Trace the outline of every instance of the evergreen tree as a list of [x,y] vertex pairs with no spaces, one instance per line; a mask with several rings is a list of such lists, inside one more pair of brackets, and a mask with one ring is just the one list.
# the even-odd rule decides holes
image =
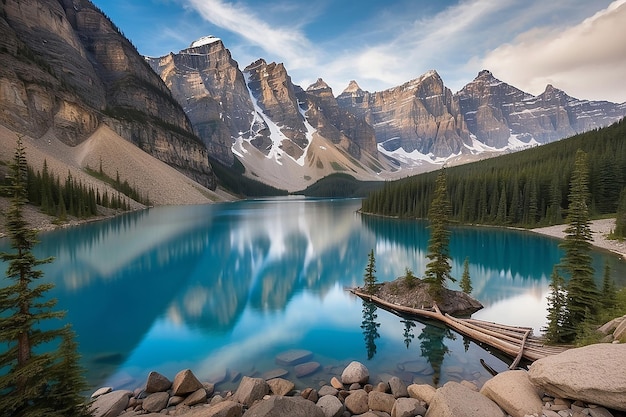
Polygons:
[[412,270],[406,266],[405,270],[405,274],[404,281],[407,287],[410,289],[414,288],[417,284],[417,278],[414,274]]
[[567,333],[564,337],[568,341],[573,341],[585,320],[594,318],[599,302],[599,296],[593,277],[594,273],[590,251],[592,236],[590,226],[588,202],[589,198],[587,156],[581,149],[576,154],[575,164],[570,183],[569,204],[567,214],[568,225],[565,230],[566,235],[561,247],[566,252],[561,261],[561,266],[569,275],[569,281],[567,287],[567,309],[568,313],[565,325]]
[[449,243],[450,233],[448,226],[450,211],[450,203],[447,196],[446,179],[445,171],[441,170],[437,177],[436,181],[434,197],[430,207],[428,218],[431,235],[428,244],[427,257],[430,261],[427,265],[425,276],[425,282],[430,283],[429,290],[431,295],[435,301],[441,301],[443,294],[443,290],[446,286],[447,280],[456,281],[451,275],[451,269],[449,251]]
[[558,272],[557,268],[555,266],[551,275],[550,292],[547,299],[548,303],[547,325],[543,330],[545,334],[547,341],[554,344],[564,342],[563,328],[567,314],[566,309],[566,301],[565,282],[563,277]]
[[460,282],[460,286],[463,292],[467,294],[471,294],[472,290],[473,290],[469,271],[469,257],[466,257],[464,263],[463,267],[464,266],[462,278]]
[[613,232],[613,236],[618,239],[622,239],[626,238],[626,187],[621,191],[617,209],[616,218],[616,224],[615,228]]
[[609,265],[607,261],[604,270],[602,291],[602,305],[604,309],[609,310],[614,309],[616,305],[617,301],[617,293],[614,282],[611,277],[611,270]]
[[375,272],[376,272],[375,267],[375,263],[374,250],[372,249],[368,256],[368,264],[367,264],[364,276],[365,290],[368,294],[374,294],[375,290],[376,279]]
[[[53,258],[37,259],[31,251],[37,242],[37,232],[29,229],[23,215],[23,208],[27,202],[26,177],[28,168],[22,138],[18,137],[14,159],[11,165],[11,174],[10,183],[5,188],[11,196],[11,203],[6,216],[7,230],[14,253],[0,253],[0,259],[9,264],[5,276],[13,283],[0,289],[0,343],[7,348],[0,355],[0,367],[3,371],[0,375],[0,410],[8,415],[33,416],[51,416],[80,415],[85,413],[66,412],[74,407],[77,411],[81,406],[65,397],[56,399],[49,396],[52,387],[63,385],[66,392],[84,387],[65,383],[68,381],[56,379],[59,375],[54,369],[64,365],[58,365],[59,353],[44,352],[42,346],[63,335],[63,330],[41,330],[36,326],[44,320],[63,317],[63,313],[51,311],[55,304],[55,300],[41,301],[44,294],[52,288],[53,284],[38,284],[34,283],[44,274],[36,267],[51,262]],[[80,379],[80,371],[71,371],[75,378]],[[66,353],[66,360],[71,361],[75,360]],[[62,404],[65,412],[55,408]],[[75,391],[75,399],[79,399],[79,391]]]

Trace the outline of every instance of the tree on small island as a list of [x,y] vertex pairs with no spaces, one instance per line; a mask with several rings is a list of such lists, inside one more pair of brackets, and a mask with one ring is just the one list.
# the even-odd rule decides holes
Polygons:
[[449,244],[450,232],[448,229],[449,218],[451,211],[451,206],[447,194],[445,169],[442,169],[439,173],[436,180],[434,197],[428,214],[429,226],[431,233],[427,250],[428,252],[427,257],[430,261],[427,265],[424,281],[429,284],[429,290],[430,294],[435,301],[441,301],[443,296],[443,290],[446,286],[447,280],[456,281],[451,275],[451,270],[449,250]]
[[472,292],[473,288],[471,282],[471,280],[469,270],[469,257],[466,257],[464,262],[463,269],[464,267],[462,277],[460,283],[461,290],[465,293],[469,295]]
[[374,294],[375,290],[376,278],[375,274],[376,270],[375,267],[375,263],[374,250],[372,249],[368,256],[368,263],[366,267],[364,277],[365,291],[370,295]]
[[[28,202],[26,182],[28,170],[22,138],[18,137],[14,159],[10,167],[10,183],[2,188],[11,196],[11,203],[6,215],[8,235],[15,253],[0,253],[0,259],[8,264],[6,279],[12,282],[0,289],[0,342],[7,349],[0,352],[0,367],[3,371],[0,376],[0,410],[7,415],[32,416],[85,416],[89,414],[81,393],[86,387],[78,361],[74,336],[68,326],[54,330],[41,330],[36,326],[45,320],[62,318],[65,313],[52,311],[57,300],[39,301],[54,284],[33,284],[44,274],[36,267],[51,262],[53,258],[37,259],[31,251],[37,242],[37,232],[29,229],[23,215],[23,207]],[[57,351],[45,351],[43,346],[61,339]]]

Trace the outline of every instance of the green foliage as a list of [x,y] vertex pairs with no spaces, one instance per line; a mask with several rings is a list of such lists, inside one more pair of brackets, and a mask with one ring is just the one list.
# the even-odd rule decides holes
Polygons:
[[375,356],[377,348],[375,341],[380,337],[378,330],[380,323],[376,322],[377,316],[376,312],[378,307],[373,303],[364,301],[363,304],[361,329],[363,330],[363,335],[366,347],[368,361]]
[[626,238],[626,186],[621,190],[616,216],[616,225],[614,230],[610,237],[622,240]]
[[556,344],[565,342],[563,332],[563,328],[567,314],[566,309],[566,295],[564,278],[559,274],[558,270],[555,266],[551,276],[550,293],[547,299],[548,303],[547,312],[548,310],[547,321],[547,326],[543,330],[548,343]]
[[209,158],[214,172],[221,186],[230,191],[236,194],[251,197],[281,196],[288,195],[287,191],[278,189],[245,176],[244,177],[245,169],[241,162],[236,157],[233,167],[228,167],[215,159]]
[[104,172],[101,160],[98,172],[96,171],[88,167],[88,166],[84,168],[85,172],[94,177],[108,184],[117,191],[130,198],[144,205],[149,206],[151,203],[148,195],[144,196],[136,187],[130,185],[127,180],[121,181],[119,175],[119,171],[116,171],[116,178],[114,179]]
[[[622,120],[609,127],[577,135],[571,138],[510,154],[473,163],[447,168],[447,183],[451,204],[451,220],[459,222],[533,227],[558,223],[564,218],[563,208],[567,206],[568,186],[573,169],[577,149],[581,149],[588,154],[590,200],[589,205],[591,216],[615,213],[621,189],[626,185],[626,140],[626,121]],[[433,199],[435,171],[396,181],[385,183],[382,188],[370,193],[362,203],[362,212],[390,216],[412,218],[427,218],[429,209],[429,202]]]
[[384,182],[370,181],[360,181],[348,174],[340,173],[335,173],[321,179],[316,182],[305,189],[297,193],[305,196],[335,198],[342,197],[347,198],[364,197],[369,193],[382,187]]
[[404,281],[405,284],[408,289],[413,289],[417,285],[418,279],[410,268],[407,267],[405,270],[405,274]]
[[615,285],[611,276],[611,271],[610,266],[607,261],[605,265],[603,277],[603,283],[601,291],[601,299],[603,310],[611,311],[615,309],[617,304],[617,294],[616,290]]
[[375,274],[376,270],[375,267],[375,263],[374,250],[372,249],[368,256],[368,263],[366,267],[364,277],[364,281],[365,291],[369,294],[374,294],[375,290],[376,280],[377,280]]
[[446,179],[446,174],[445,170],[441,170],[438,175],[436,181],[436,186],[428,217],[429,221],[430,238],[428,242],[427,257],[430,261],[425,272],[425,282],[429,283],[429,291],[434,300],[441,301],[443,296],[443,290],[447,285],[447,280],[456,281],[451,275],[451,268],[449,250],[449,244],[450,232],[448,229],[450,206],[447,194]]
[[[0,253],[0,260],[8,263],[6,278],[12,283],[0,289],[0,344],[7,349],[0,353],[0,410],[7,415],[34,416],[71,416],[86,415],[80,391],[84,388],[81,372],[77,364],[76,346],[69,330],[43,330],[37,327],[43,322],[63,317],[63,313],[53,311],[56,300],[40,301],[51,288],[53,284],[36,284],[43,274],[37,267],[52,261],[52,258],[37,259],[32,251],[37,242],[37,232],[28,228],[22,212],[28,197],[27,183],[28,168],[22,139],[18,137],[14,160],[11,166],[10,182],[2,188],[11,196],[11,203],[6,215],[7,231],[14,253]],[[45,352],[44,348],[59,337],[63,338],[60,350]]]
[[471,280],[469,270],[469,257],[466,257],[464,263],[463,268],[463,272],[462,277],[460,282],[460,286],[462,291],[467,294],[471,294],[471,293],[473,289],[471,282]]

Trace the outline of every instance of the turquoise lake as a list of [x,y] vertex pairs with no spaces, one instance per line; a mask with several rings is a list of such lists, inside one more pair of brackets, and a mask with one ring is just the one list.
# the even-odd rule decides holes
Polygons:
[[[417,277],[425,272],[428,231],[426,222],[376,218],[359,215],[360,200],[327,200],[284,198],[198,206],[159,207],[77,227],[39,234],[38,257],[55,256],[55,262],[44,266],[44,280],[56,284],[50,295],[58,299],[57,308],[68,312],[65,320],[73,324],[90,385],[133,389],[142,385],[152,369],[172,378],[178,370],[190,368],[200,379],[216,381],[218,390],[232,389],[241,375],[261,376],[282,367],[300,388],[326,383],[353,359],[364,362],[374,379],[397,375],[406,381],[440,385],[450,380],[470,380],[482,384],[489,376],[479,362],[481,358],[498,371],[507,368],[511,360],[486,349],[445,328],[404,319],[381,309],[372,310],[344,289],[362,284],[369,251],[374,248],[378,281],[391,281],[410,268]],[[553,267],[562,256],[558,241],[528,232],[482,227],[453,227],[450,246],[454,276],[460,278],[464,259],[469,256],[473,295],[486,307],[472,317],[513,325],[533,326],[537,335],[545,322],[549,278]],[[293,367],[276,365],[275,356],[291,349],[309,349],[321,369],[310,375],[297,379]],[[613,279],[619,287],[626,286],[626,262],[608,252],[593,251],[598,284],[606,262],[611,266]],[[0,241],[0,251],[11,251],[7,238]]]

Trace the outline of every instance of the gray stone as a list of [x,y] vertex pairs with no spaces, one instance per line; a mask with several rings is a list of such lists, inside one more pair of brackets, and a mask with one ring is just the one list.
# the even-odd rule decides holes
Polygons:
[[395,376],[390,378],[388,382],[391,392],[395,398],[408,397],[408,391],[406,385],[399,377]]
[[337,397],[330,395],[325,395],[318,400],[317,405],[323,412],[326,417],[338,417],[342,416],[343,412],[345,411],[345,407]]
[[232,398],[233,401],[238,402],[249,407],[256,401],[261,400],[269,391],[269,386],[265,380],[261,378],[252,378],[244,376],[238,388]]
[[151,394],[143,400],[142,407],[144,411],[151,412],[159,412],[167,407],[169,399],[169,394],[166,392],[156,392]]
[[275,361],[278,365],[285,366],[293,366],[307,361],[313,357],[313,352],[306,350],[293,349],[282,353],[276,356]]
[[225,400],[208,407],[194,407],[187,413],[182,414],[186,417],[242,417],[243,413],[243,406],[240,404],[229,400]]
[[500,409],[496,403],[484,396],[456,382],[447,382],[444,386],[436,390],[425,417],[505,417],[505,413]]
[[301,393],[301,397],[310,401],[316,404],[319,398],[318,392],[314,389],[309,387],[309,388],[304,389]]
[[626,320],[623,320],[616,328],[613,333],[613,338],[616,340],[622,341],[626,341]]
[[243,417],[326,417],[321,408],[312,402],[299,397],[271,396],[270,398],[259,402],[251,407],[244,413]]
[[599,328],[598,329],[599,332],[605,335],[607,335],[613,332],[617,328],[619,324],[625,321],[626,317],[626,316],[622,316],[624,317],[619,317],[612,320],[606,323]]
[[552,396],[579,400],[617,410],[626,411],[626,355],[626,344],[597,344],[568,350],[559,354],[546,357],[536,361],[530,366],[529,375],[531,382]]
[[375,411],[382,411],[390,414],[393,408],[396,399],[395,399],[394,395],[376,391],[371,391],[368,396],[368,405],[370,410]]
[[410,384],[407,388],[410,397],[417,399],[424,402],[428,405],[430,404],[435,393],[436,389],[430,385],[424,384]]
[[425,415],[427,410],[421,403],[420,400],[413,398],[397,398],[392,409],[391,413],[391,417],[414,417],[420,415]]
[[271,391],[275,395],[282,395],[282,396],[286,395],[290,392],[295,388],[295,384],[288,380],[280,378],[275,378],[267,381]]
[[100,388],[93,393],[90,398],[92,398],[93,399],[105,394],[112,392],[112,387],[103,387],[101,388]]
[[177,373],[174,379],[172,386],[172,395],[181,396],[194,392],[203,387],[203,386],[195,376],[191,370],[187,369],[181,371]]
[[132,392],[123,390],[116,390],[100,396],[91,404],[90,411],[93,417],[117,417],[121,412],[125,410],[128,405]]
[[288,371],[284,369],[280,368],[263,373],[261,377],[266,380],[270,380],[276,378],[280,378],[286,376],[288,373]]
[[208,402],[207,401],[207,393],[205,389],[201,388],[196,391],[188,396],[182,403],[182,405],[188,406],[190,407],[199,404]]
[[327,395],[337,396],[338,392],[338,390],[337,389],[333,387],[328,385],[324,385],[319,389],[318,393],[320,397]]
[[355,383],[364,384],[368,382],[369,376],[369,370],[361,362],[353,361],[344,369],[341,376],[341,380],[343,384],[351,384]]
[[542,400],[535,386],[531,383],[527,372],[522,370],[513,370],[500,373],[489,380],[484,385],[479,392],[494,401],[512,417],[524,417],[525,415],[538,414],[542,413],[543,405]]
[[172,382],[166,377],[155,371],[149,373],[147,380],[145,392],[149,393],[162,392],[166,391],[171,388]]
[[592,417],[613,417],[613,414],[605,408],[603,407],[590,407],[589,410],[589,415]]
[[171,406],[175,406],[181,403],[185,400],[185,397],[179,396],[173,396],[169,398],[167,406],[169,407]]
[[363,414],[369,410],[368,399],[368,394],[365,390],[362,389],[351,392],[349,396],[345,398],[344,403],[348,411],[349,411],[353,414]]
[[297,378],[300,378],[305,376],[310,375],[318,371],[321,367],[320,363],[311,361],[313,362],[308,362],[297,365],[294,368],[295,373]]
[[215,391],[215,385],[212,383],[208,382],[204,382],[202,383],[204,390],[205,388],[207,397],[209,397],[213,395]]

